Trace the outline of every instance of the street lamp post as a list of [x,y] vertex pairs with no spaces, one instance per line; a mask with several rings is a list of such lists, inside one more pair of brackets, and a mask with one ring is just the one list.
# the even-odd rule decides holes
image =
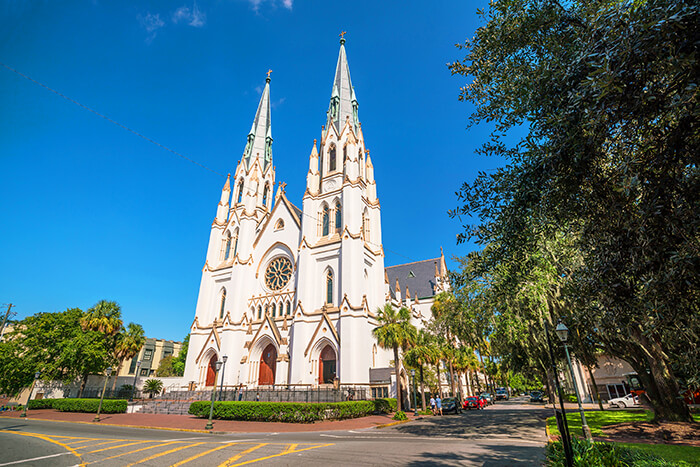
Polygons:
[[136,386],[137,379],[140,369],[141,363],[143,363],[139,360],[136,365],[136,369],[135,371],[134,378],[132,386],[131,395],[129,401],[132,402],[134,397]]
[[101,395],[97,413],[94,419],[93,418],[93,422],[99,422],[100,420],[100,414],[106,388],[106,386],[112,371],[112,367],[108,367],[106,370],[106,376]]
[[205,427],[206,430],[212,430],[213,428],[212,417],[213,419],[213,411],[214,403],[216,392],[216,382],[219,370],[220,370],[223,364],[222,361],[217,361],[215,364],[215,369],[214,386],[212,391],[211,400],[209,419],[207,424]]
[[551,360],[553,376],[555,386],[555,390],[558,396],[560,404],[560,412],[557,412],[555,403],[552,404],[554,409],[562,441],[565,457],[567,467],[573,467],[573,453],[571,445],[571,438],[569,430],[567,417],[564,404],[563,394],[558,375],[559,371],[557,367],[552,344],[550,338],[549,329],[549,325],[546,321],[544,325],[547,344]]
[[592,441],[592,434],[590,428],[587,424],[584,411],[582,407],[581,399],[573,369],[572,363],[571,361],[567,343],[568,337],[568,329],[561,321],[557,326],[555,331],[563,344],[568,364],[578,404],[579,411],[581,416],[582,430],[585,437],[588,441]]
[[415,373],[415,369],[411,369],[411,373],[413,384],[413,397],[414,415],[417,414],[417,405],[416,388]]
[[228,357],[226,355],[222,356],[222,360],[223,364],[222,365],[221,378],[221,382],[220,387],[219,396],[218,400],[221,401],[224,384],[225,365]]
[[40,376],[40,372],[38,371],[34,374],[34,379],[30,388],[30,390],[27,401],[24,407],[23,413],[19,416],[23,418],[27,416],[27,412],[28,404],[31,398],[32,393],[37,380],[38,380]]

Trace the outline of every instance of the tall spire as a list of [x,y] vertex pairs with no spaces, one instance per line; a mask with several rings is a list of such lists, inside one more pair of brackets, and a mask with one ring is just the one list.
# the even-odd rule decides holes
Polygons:
[[339,57],[338,58],[332,92],[327,119],[327,128],[330,128],[330,123],[333,122],[339,132],[343,129],[347,118],[353,126],[353,128],[357,133],[358,127],[358,104],[351,81],[345,46],[344,32],[341,33]]
[[261,158],[260,163],[265,171],[272,161],[272,153],[271,146],[272,142],[271,129],[270,94],[270,76],[271,70],[269,70],[266,82],[252,126],[247,139],[247,143],[244,152],[244,160],[249,168],[252,162],[256,158]]

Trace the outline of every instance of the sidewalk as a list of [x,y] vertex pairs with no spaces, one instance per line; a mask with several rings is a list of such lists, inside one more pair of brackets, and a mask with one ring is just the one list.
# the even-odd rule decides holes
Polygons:
[[[393,423],[392,416],[384,414],[337,421],[323,421],[314,423],[302,424],[274,422],[262,422],[219,420],[213,420],[214,432],[238,433],[303,432],[365,429]],[[139,413],[131,414],[108,414],[100,415],[101,420],[98,424],[131,427],[161,429],[181,431],[203,431],[208,420],[186,415],[144,414]],[[27,420],[42,420],[93,424],[94,414],[86,413],[59,412],[52,409],[28,410]],[[3,412],[0,418],[19,418],[21,411]],[[412,420],[413,414],[407,414]]]

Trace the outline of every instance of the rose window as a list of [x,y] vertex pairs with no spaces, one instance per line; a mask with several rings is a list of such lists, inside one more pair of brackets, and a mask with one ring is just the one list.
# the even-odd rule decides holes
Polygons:
[[279,290],[286,286],[291,278],[292,270],[292,265],[288,258],[282,257],[278,257],[271,262],[268,266],[265,273],[265,283],[268,288],[275,291]]

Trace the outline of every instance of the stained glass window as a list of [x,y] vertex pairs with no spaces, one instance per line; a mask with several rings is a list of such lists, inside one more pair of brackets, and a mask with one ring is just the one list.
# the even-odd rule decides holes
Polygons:
[[265,283],[268,288],[272,290],[279,290],[285,287],[288,283],[291,277],[292,271],[292,263],[285,257],[278,257],[270,262],[265,273]]
[[327,274],[326,281],[326,303],[328,304],[332,304],[333,300],[332,301],[333,295],[333,275],[332,271],[329,270]]

